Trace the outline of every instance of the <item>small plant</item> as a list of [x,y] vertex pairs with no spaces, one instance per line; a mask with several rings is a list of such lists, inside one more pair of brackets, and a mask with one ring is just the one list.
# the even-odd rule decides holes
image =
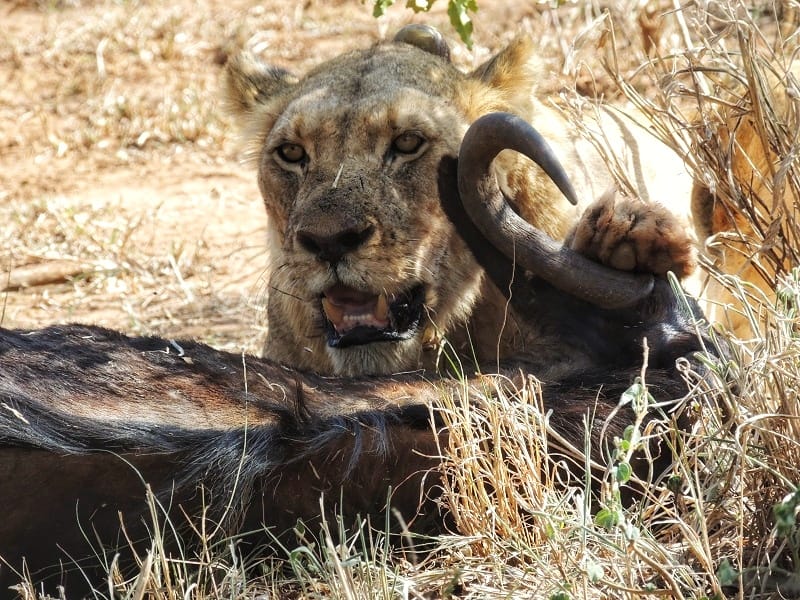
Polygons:
[[638,377],[635,382],[624,392],[620,400],[620,406],[630,406],[634,413],[635,418],[634,423],[625,428],[622,439],[614,439],[615,447],[611,455],[610,478],[608,493],[604,501],[605,506],[599,510],[594,519],[596,525],[608,531],[621,527],[627,540],[632,541],[638,538],[639,533],[637,528],[626,520],[621,491],[621,487],[629,482],[633,474],[630,460],[634,452],[641,448],[641,426],[648,412],[648,407],[654,400],[642,379]]
[[[475,13],[478,9],[478,5],[476,0],[448,0],[448,14],[451,24],[458,33],[463,42],[471,49],[472,47],[472,42],[473,24],[469,13]],[[432,7],[436,0],[407,0],[406,6],[416,13],[423,12],[428,12]],[[389,7],[394,4],[395,0],[374,0],[373,9],[373,14],[376,18],[382,16]]]

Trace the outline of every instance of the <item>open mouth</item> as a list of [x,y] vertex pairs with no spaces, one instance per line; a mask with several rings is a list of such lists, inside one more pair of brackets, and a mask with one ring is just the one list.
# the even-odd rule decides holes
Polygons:
[[398,341],[408,339],[416,333],[421,319],[424,300],[424,287],[420,284],[401,294],[392,295],[367,293],[341,284],[336,284],[324,292],[321,299],[323,313],[325,317],[328,336],[328,345],[337,349],[380,341]]

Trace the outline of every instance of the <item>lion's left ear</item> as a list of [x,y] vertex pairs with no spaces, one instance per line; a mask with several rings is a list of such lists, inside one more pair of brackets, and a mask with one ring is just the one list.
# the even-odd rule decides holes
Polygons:
[[470,76],[481,81],[487,85],[500,91],[513,93],[520,89],[529,95],[535,85],[533,60],[534,46],[529,36],[519,36],[496,55],[473,71]]
[[231,57],[226,65],[224,80],[225,95],[231,113],[239,118],[250,116],[258,106],[265,104],[271,99],[287,90],[296,84],[298,79],[286,70],[268,65],[259,60],[247,51]]
[[528,120],[531,116],[537,79],[543,76],[540,65],[534,59],[534,46],[529,37],[518,37],[492,58],[469,74],[466,84],[460,88],[460,103],[468,117],[473,120],[489,112],[501,111],[514,113]]

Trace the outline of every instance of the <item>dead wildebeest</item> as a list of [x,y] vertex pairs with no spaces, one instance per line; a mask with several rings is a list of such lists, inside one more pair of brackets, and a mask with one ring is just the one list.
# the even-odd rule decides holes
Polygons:
[[[359,517],[384,520],[388,506],[399,511],[413,531],[435,533],[447,528],[447,509],[438,502],[440,443],[446,442],[448,431],[436,426],[436,407],[444,387],[459,388],[459,381],[420,373],[377,378],[333,379],[293,371],[262,359],[218,351],[202,344],[153,338],[134,338],[96,327],[69,325],[30,331],[0,332],[0,557],[0,584],[6,597],[24,569],[34,583],[53,593],[63,584],[68,598],[109,590],[102,564],[118,553],[123,571],[132,561],[131,545],[142,555],[149,545],[145,483],[149,485],[164,513],[178,526],[204,518],[208,532],[218,523],[225,534],[241,533],[240,548],[269,544],[275,538],[291,543],[298,518],[310,526],[319,518],[322,493],[325,517],[352,523]],[[682,310],[665,278],[612,271],[554,244],[520,221],[504,202],[488,169],[492,157],[507,146],[534,157],[569,196],[569,183],[533,131],[509,116],[496,115],[478,122],[465,139],[458,170],[455,158],[443,161],[439,178],[449,214],[490,276],[503,290],[533,336],[516,361],[499,366],[499,372],[513,379],[521,373],[538,375],[544,382],[545,410],[552,410],[551,425],[561,436],[578,441],[584,437],[583,416],[590,407],[599,427],[641,369],[643,338],[649,345],[648,386],[657,400],[676,399],[687,393],[674,362],[701,349],[691,317]],[[625,422],[611,422],[609,435],[620,435]],[[464,217],[459,201],[463,200],[477,227]],[[472,379],[473,389],[482,388],[481,379]]]

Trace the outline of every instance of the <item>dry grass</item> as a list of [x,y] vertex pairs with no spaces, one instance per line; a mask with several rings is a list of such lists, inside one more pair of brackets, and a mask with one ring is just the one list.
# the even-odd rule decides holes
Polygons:
[[[647,112],[658,135],[685,157],[687,164],[716,197],[731,230],[708,241],[705,259],[714,285],[729,289],[732,309],[746,321],[746,341],[732,340],[733,359],[726,369],[733,382],[721,399],[728,422],[718,435],[703,434],[697,458],[712,456],[722,467],[696,479],[696,494],[707,496],[701,524],[708,533],[706,556],[721,582],[739,586],[741,597],[780,596],[792,597],[800,593],[800,539],[795,521],[798,505],[798,457],[797,350],[798,236],[800,232],[797,211],[800,189],[796,162],[799,126],[796,4],[784,4],[782,19],[776,20],[769,7],[719,2],[708,15],[678,12],[678,26],[687,43],[677,52],[661,55],[644,69],[658,84],[659,95],[648,99],[620,80],[628,99]],[[731,276],[715,269],[726,261],[735,267]],[[741,274],[758,285],[746,285],[736,275]]]
[[[798,433],[797,252],[797,200],[800,196],[796,161],[799,125],[795,28],[786,28],[769,6],[753,7],[731,2],[708,6],[713,16],[689,10],[672,13],[649,49],[632,61],[629,43],[637,19],[600,15],[580,36],[573,55],[576,74],[581,72],[581,46],[595,39],[606,74],[618,85],[625,99],[645,113],[655,134],[681,154],[698,178],[715,193],[733,227],[710,242],[705,262],[711,276],[729,289],[735,309],[745,314],[752,340],[727,339],[732,351],[729,361],[708,364],[707,382],[696,374],[687,374],[691,387],[687,409],[695,412],[695,429],[673,442],[678,451],[671,478],[648,483],[648,498],[627,510],[616,504],[613,492],[599,499],[604,509],[593,518],[586,515],[580,482],[566,495],[554,486],[553,451],[543,446],[542,433],[546,426],[536,404],[536,389],[523,389],[508,403],[501,397],[478,414],[457,404],[450,426],[464,435],[449,449],[456,486],[449,501],[456,507],[462,529],[479,535],[480,556],[499,557],[504,572],[509,557],[528,577],[510,578],[530,598],[562,593],[574,597],[796,597],[800,592],[800,538],[797,527],[800,437]],[[765,280],[759,290],[734,276],[719,274],[713,261],[721,245],[738,257],[733,263],[746,276],[753,270]],[[612,456],[606,470],[613,475],[616,464]],[[490,570],[489,562],[480,564],[478,571]]]
[[[799,309],[797,198],[798,86],[791,65],[797,45],[796,29],[778,26],[772,4],[746,6],[733,0],[708,4],[708,14],[643,2],[587,3],[514,8],[484,0],[477,16],[475,53],[458,48],[456,60],[473,65],[518,28],[538,36],[554,74],[550,90],[572,81],[581,92],[641,107],[658,135],[683,155],[690,167],[728,209],[739,230],[712,243],[706,261],[715,280],[729,289],[758,335],[745,341],[731,339],[731,360],[709,363],[706,377],[687,372],[693,390],[685,406],[696,422],[693,431],[679,436],[666,416],[661,425],[678,452],[671,479],[649,482],[647,498],[627,508],[620,505],[616,480],[625,456],[609,456],[600,517],[590,514],[588,482],[569,474],[559,456],[581,456],[585,448],[547,447],[544,434],[548,427],[535,381],[513,392],[506,384],[487,388],[488,403],[470,403],[444,396],[442,413],[453,431],[444,466],[453,476],[446,497],[457,518],[460,534],[437,540],[437,550],[427,556],[389,556],[382,524],[345,534],[335,523],[286,552],[281,562],[239,556],[233,541],[209,539],[202,531],[187,535],[206,544],[198,557],[165,557],[157,534],[138,576],[124,583],[110,571],[126,597],[469,598],[509,597],[578,598],[763,598],[800,595],[800,536],[795,517],[800,506]],[[263,217],[253,176],[239,167],[229,125],[216,106],[218,69],[227,54],[245,45],[264,51],[276,63],[299,71],[345,48],[371,42],[411,17],[401,7],[377,24],[359,2],[306,3],[234,1],[225,3],[73,2],[15,2],[0,9],[0,213],[0,263],[4,326],[39,326],[58,321],[96,322],[132,332],[195,336],[221,347],[257,350],[263,331],[253,326],[263,303]],[[741,117],[750,117],[760,145],[781,158],[742,176],[736,169]],[[714,270],[718,246],[730,248],[766,277],[763,291]],[[425,20],[444,27],[448,20],[441,7]],[[636,412],[624,405],[634,430],[645,436]],[[165,527],[154,504],[153,526]]]

